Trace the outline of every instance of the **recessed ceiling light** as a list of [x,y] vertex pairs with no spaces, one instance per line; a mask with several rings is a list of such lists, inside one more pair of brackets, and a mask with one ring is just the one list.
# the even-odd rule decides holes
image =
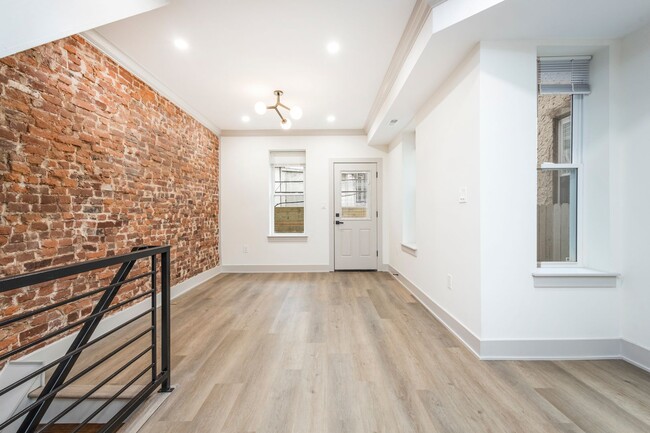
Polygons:
[[336,119],[337,118],[333,115],[329,115],[326,120],[328,121],[326,122],[333,123]]
[[328,52],[331,54],[335,54],[339,52],[340,51],[340,47],[339,43],[335,41],[332,41],[328,43],[326,47]]
[[245,123],[249,122],[251,120],[250,117],[251,116],[245,115],[243,117],[242,115],[241,121]]
[[175,47],[180,50],[185,50],[189,49],[189,45],[188,42],[180,38],[176,38],[173,42]]

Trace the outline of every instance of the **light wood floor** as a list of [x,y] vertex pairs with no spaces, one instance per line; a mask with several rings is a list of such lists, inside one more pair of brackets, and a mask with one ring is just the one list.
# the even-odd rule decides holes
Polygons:
[[650,432],[650,375],[622,361],[566,362],[480,362],[387,273],[350,273],[224,275],[173,301],[173,362],[172,381],[177,388],[140,431],[144,433],[220,432],[237,433],[451,432],[464,433],[499,432],[629,433]]

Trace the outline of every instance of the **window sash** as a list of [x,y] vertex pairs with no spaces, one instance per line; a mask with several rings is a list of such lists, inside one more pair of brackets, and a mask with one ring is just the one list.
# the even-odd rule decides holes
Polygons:
[[[572,98],[571,121],[572,128],[571,135],[571,163],[561,163],[545,162],[540,165],[539,173],[550,172],[559,172],[557,188],[560,189],[561,177],[568,177],[568,187],[569,191],[568,210],[569,249],[568,260],[557,261],[551,260],[542,261],[538,255],[538,266],[547,266],[561,265],[580,266],[581,254],[582,224],[579,206],[583,188],[582,181],[582,141],[583,95],[574,94]],[[540,213],[540,206],[538,203],[538,218],[542,217]],[[540,221],[538,220],[538,230],[540,230]],[[541,241],[538,236],[538,243]]]
[[578,182],[579,176],[578,167],[565,164],[548,164],[548,166],[540,168],[538,172],[540,176],[556,173],[552,178],[553,188],[552,203],[538,204],[538,249],[541,242],[542,257],[538,256],[538,262],[546,264],[551,263],[578,264]]

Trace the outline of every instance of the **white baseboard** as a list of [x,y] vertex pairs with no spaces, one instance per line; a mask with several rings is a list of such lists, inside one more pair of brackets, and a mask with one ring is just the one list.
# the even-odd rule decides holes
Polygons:
[[467,347],[482,360],[583,360],[622,359],[640,368],[650,372],[650,350],[620,338],[551,340],[482,340],[477,337],[461,323],[426,295],[423,291],[392,267],[388,265],[389,272],[439,321],[448,329]]
[[176,285],[171,288],[171,298],[173,299],[195,288],[213,278],[222,273],[221,266],[217,266],[213,268],[196,275]]
[[481,340],[480,359],[485,360],[584,360],[607,359],[620,359],[620,339],[590,339],[544,340]]
[[404,276],[396,269],[388,264],[389,273],[399,282],[440,322],[451,332],[472,352],[477,356],[480,356],[481,342],[479,338],[475,335],[459,321],[440,306],[427,295],[418,287]]
[[621,357],[626,361],[640,368],[650,372],[650,350],[635,344],[624,339],[621,339]]
[[332,271],[329,265],[221,265],[221,273],[307,273],[328,272]]

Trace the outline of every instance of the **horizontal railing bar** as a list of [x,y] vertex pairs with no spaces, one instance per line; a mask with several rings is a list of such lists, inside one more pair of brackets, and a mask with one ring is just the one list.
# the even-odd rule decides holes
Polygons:
[[141,258],[148,257],[170,251],[170,246],[150,246],[137,251],[124,254],[54,268],[37,271],[30,273],[8,277],[0,279],[0,293],[11,290],[42,283],[102,268],[137,260]]
[[45,341],[51,338],[61,334],[99,316],[103,315],[108,312],[115,310],[129,303],[153,293],[153,290],[149,290],[116,304],[111,307],[90,315],[83,319],[74,323],[61,328],[56,331],[39,338],[23,346],[17,348],[5,354],[0,356],[0,361],[6,359]]
[[70,298],[35,310],[29,311],[20,315],[12,317],[3,321],[0,321],[0,328],[24,319],[34,316],[63,305],[68,304],[93,295],[107,290],[114,287],[126,284],[151,275],[154,274],[151,272],[147,272],[128,279],[122,282],[114,283]]
[[120,428],[122,423],[140,406],[148,396],[154,392],[157,387],[165,381],[168,377],[169,371],[161,372],[155,381],[148,384],[131,400],[110,420],[104,425],[98,433],[105,433],[114,432]]
[[[40,433],[46,430],[77,407],[81,404],[81,402],[88,399],[92,395],[100,388],[105,385],[121,372],[117,372],[112,374],[102,381],[96,386],[92,389],[80,397],[69,406],[67,407],[60,413],[54,417],[37,432]],[[145,369],[145,374],[152,367],[150,366]],[[142,356],[143,355],[138,355],[138,358]]]
[[[89,372],[101,364],[151,331],[150,327],[136,336],[112,351],[77,374],[60,385],[44,396],[39,396],[35,402],[15,414],[6,421],[0,425],[0,431],[30,411],[37,406],[51,398],[55,397],[57,393]],[[144,354],[150,351],[152,347],[148,346],[146,350],[131,360],[117,371],[113,377],[120,373]]]
[[[101,406],[85,419],[81,423],[81,424],[74,429],[71,433],[77,433],[110,404],[139,379],[151,370],[152,370],[154,364],[152,363],[133,378],[116,393],[105,402]],[[38,433],[41,433],[44,429],[38,431]]]
[[113,334],[118,331],[152,312],[154,308],[150,308],[109,331],[99,337],[71,352],[46,365],[33,372],[10,385],[0,391],[0,396],[1,396],[32,379],[67,359],[79,353],[89,347]]
[[[53,418],[37,432],[40,433],[47,429],[73,410],[75,408],[81,404],[81,402],[87,399],[92,395],[100,388],[105,385],[109,382],[116,376],[121,373],[121,371],[117,371],[102,381],[96,386],[66,408]],[[147,372],[151,368],[151,364],[145,369],[143,374]],[[136,357],[139,358],[143,356],[143,354],[141,354]],[[128,367],[132,361],[130,363],[122,367]]]

